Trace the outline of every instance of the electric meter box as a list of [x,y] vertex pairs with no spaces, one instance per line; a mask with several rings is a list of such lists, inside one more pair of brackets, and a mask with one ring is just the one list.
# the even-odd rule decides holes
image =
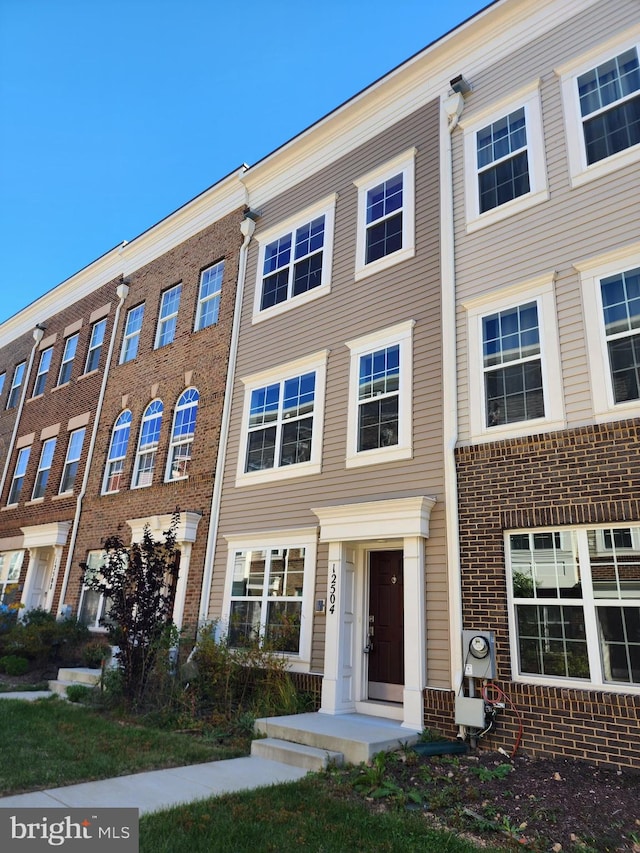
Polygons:
[[463,630],[463,639],[462,644],[464,675],[466,677],[481,679],[493,679],[495,675],[495,642],[494,631],[483,631]]

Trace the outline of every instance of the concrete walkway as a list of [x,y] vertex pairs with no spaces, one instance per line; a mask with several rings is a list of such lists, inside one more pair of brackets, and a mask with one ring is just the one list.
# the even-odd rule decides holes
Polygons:
[[[131,807],[138,808],[140,814],[159,810],[230,792],[252,789],[301,779],[307,774],[307,770],[259,757],[252,756],[147,772],[22,794],[0,797],[0,807],[13,808]],[[46,691],[0,693],[0,698],[32,701],[52,695]]]

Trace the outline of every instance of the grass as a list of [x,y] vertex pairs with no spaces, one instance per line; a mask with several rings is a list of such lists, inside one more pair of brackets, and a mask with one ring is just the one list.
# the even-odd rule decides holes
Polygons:
[[200,763],[246,754],[247,749],[240,746],[220,746],[214,741],[190,736],[111,718],[89,708],[68,704],[54,698],[28,702],[6,699],[0,700],[0,739],[3,757],[0,767],[0,796],[32,790],[44,789],[161,768]]
[[[378,853],[413,853],[471,853],[479,848],[451,834],[430,828],[419,814],[406,811],[372,814],[364,804],[332,794],[320,777],[308,777],[298,782],[214,798],[156,813],[142,816],[140,823],[140,853],[263,853],[300,850],[310,853],[365,853],[374,850]],[[485,853],[499,848],[484,847]]]

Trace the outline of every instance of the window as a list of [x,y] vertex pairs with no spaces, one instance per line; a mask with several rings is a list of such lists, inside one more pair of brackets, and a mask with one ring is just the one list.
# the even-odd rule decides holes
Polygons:
[[6,406],[7,410],[17,406],[19,401],[22,384],[24,380],[26,363],[25,361],[15,366],[11,387],[10,389]]
[[224,266],[224,262],[222,261],[202,271],[200,279],[200,284],[195,324],[196,331],[217,323],[219,312]]
[[185,479],[189,474],[199,398],[198,392],[194,387],[184,391],[178,399],[175,411],[168,460],[168,465],[165,480]]
[[254,376],[245,381],[246,392],[242,434],[246,436],[246,443],[238,473],[238,482],[252,482],[319,472],[326,358],[326,351],[278,369]]
[[143,415],[133,477],[133,488],[151,486],[155,469],[163,412],[163,403],[159,400],[154,400],[148,406]]
[[608,354],[614,404],[640,399],[640,267],[603,278],[600,283],[602,302],[603,318]]
[[99,576],[105,561],[105,553],[101,551],[93,551],[88,554],[86,562],[85,577],[78,612],[78,621],[85,625],[92,631],[105,631],[110,621],[108,615],[112,600],[101,593],[90,589],[86,585],[86,580],[91,577]]
[[520,435],[542,427],[546,429],[559,428],[563,422],[564,413],[553,279],[543,278],[506,291],[502,298],[494,293],[468,303],[469,370],[470,425],[473,438],[479,440],[497,435]]
[[98,369],[101,351],[104,340],[107,320],[103,319],[93,325],[87,357],[85,369],[85,374]]
[[273,227],[257,236],[260,247],[253,321],[257,322],[327,294],[330,290],[333,243],[334,215],[336,196],[332,195],[294,217]]
[[32,496],[33,500],[44,497],[53,459],[56,442],[56,438],[51,438],[44,441],[42,449]]
[[577,83],[587,163],[589,165],[640,143],[640,71],[637,48],[634,47],[577,77]]
[[346,343],[351,351],[350,382],[350,399],[347,423],[348,442],[346,467],[410,458],[412,454],[412,400],[412,332],[415,321],[409,321],[383,331]]
[[575,266],[581,273],[581,291],[583,296],[588,355],[595,415],[602,420],[620,416],[631,417],[640,415],[640,246],[634,251],[625,250],[602,259],[595,259]]
[[355,182],[358,189],[358,225],[356,255],[356,279],[380,270],[414,255],[414,194],[415,148]]
[[0,394],[1,396],[3,390],[6,378],[6,372],[2,372],[4,373],[0,373]]
[[293,669],[308,671],[311,653],[311,630],[313,619],[313,600],[315,579],[317,528],[312,527],[293,531],[282,530],[269,534],[262,534],[255,539],[230,539],[229,544],[227,574],[224,605],[225,629],[230,645],[237,648],[246,646],[257,641],[294,658],[290,664]]
[[103,485],[103,493],[109,493],[118,492],[123,485],[124,475],[124,467],[130,434],[132,419],[132,414],[128,409],[120,414],[115,423],[112,431]]
[[18,452],[17,458],[8,498],[7,504],[12,505],[17,504],[20,499],[31,449],[30,447],[23,447]]
[[574,186],[637,161],[640,157],[640,66],[636,41],[632,37],[606,53],[591,54],[577,63],[573,62],[556,70],[561,77],[568,145],[570,175]]
[[76,477],[80,461],[85,433],[85,428],[81,428],[70,433],[65,462],[61,481],[60,492],[61,494],[73,491]]
[[47,377],[50,367],[53,351],[53,347],[50,347],[42,351],[34,385],[33,394],[33,398],[44,393]]
[[[569,530],[507,534],[507,548],[510,577],[510,614],[513,629],[512,652],[517,671],[523,679],[568,679],[588,681],[596,685],[640,685],[640,524],[631,527],[596,529],[581,528]],[[536,548],[535,537],[543,535],[548,546],[543,550]],[[529,548],[522,546],[528,536]]]
[[120,363],[124,363],[135,359],[137,355],[144,313],[144,303],[133,308],[128,311],[123,339],[120,359]]
[[77,348],[78,340],[78,334],[75,334],[66,339],[65,344],[58,382],[58,385],[62,385],[70,381],[72,372],[73,364]]
[[472,123],[465,127],[464,145],[466,182],[465,186],[467,221],[468,229],[472,230],[500,220],[548,198],[544,160],[544,144],[538,80],[531,85],[521,91],[505,105],[485,111],[471,119]]
[[12,592],[7,588],[17,584],[19,579],[24,555],[24,550],[0,553],[0,604],[8,605],[13,602],[19,603],[19,593],[16,588],[17,595],[15,599],[10,593]]
[[156,336],[155,348],[159,348],[171,343],[175,337],[182,284],[178,284],[163,293],[161,299],[161,303]]

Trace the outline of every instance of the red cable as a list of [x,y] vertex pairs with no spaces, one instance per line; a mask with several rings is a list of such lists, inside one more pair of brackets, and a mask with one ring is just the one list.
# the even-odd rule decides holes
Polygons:
[[[483,700],[488,704],[495,706],[498,702],[505,701],[514,711],[517,717],[519,724],[519,728],[515,743],[510,757],[514,758],[519,747],[523,734],[523,723],[521,715],[518,709],[511,699],[499,686],[492,682],[488,682],[482,686],[481,693]],[[488,695],[488,689],[490,686],[498,695],[498,699],[490,699]]]

